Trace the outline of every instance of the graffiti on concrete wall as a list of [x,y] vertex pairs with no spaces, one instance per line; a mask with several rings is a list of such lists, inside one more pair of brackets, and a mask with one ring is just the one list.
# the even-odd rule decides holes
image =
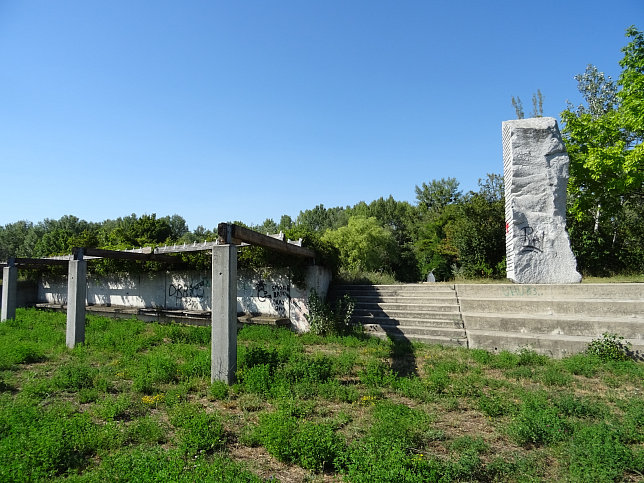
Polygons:
[[268,283],[264,280],[260,280],[255,284],[256,295],[260,302],[270,301],[273,308],[280,317],[288,317],[291,296],[290,291],[290,284],[286,284],[277,282],[273,283]]
[[195,281],[185,284],[173,282],[168,285],[167,295],[169,303],[177,307],[199,310],[203,310],[203,304],[207,291],[210,286],[210,280],[202,279],[199,281]]

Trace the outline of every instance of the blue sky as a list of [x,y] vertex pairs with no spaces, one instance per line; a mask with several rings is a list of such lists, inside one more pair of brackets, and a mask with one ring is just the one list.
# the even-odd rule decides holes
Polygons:
[[591,63],[616,80],[628,25],[644,28],[643,0],[594,1],[356,1],[174,1],[0,0],[0,171],[1,187],[0,225],[24,219],[34,222],[70,214],[92,222],[132,214],[183,215],[191,229],[234,220],[257,224],[317,206],[345,206],[389,196],[414,203],[416,185],[444,177],[456,177],[464,190],[476,189],[479,177],[502,172],[501,122],[515,117],[510,96],[520,96],[527,114],[531,113],[531,96],[539,88],[544,96],[544,114],[558,118],[567,101],[581,102],[573,77]]

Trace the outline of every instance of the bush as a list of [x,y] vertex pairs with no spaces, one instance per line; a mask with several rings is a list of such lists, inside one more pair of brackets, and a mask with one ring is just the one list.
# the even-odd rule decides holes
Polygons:
[[630,342],[624,342],[624,337],[609,333],[603,333],[601,338],[592,340],[585,352],[600,359],[602,362],[616,361],[625,361],[630,359],[629,352]]
[[346,293],[341,299],[337,300],[334,307],[322,301],[314,289],[308,297],[309,313],[306,317],[309,322],[311,332],[317,335],[339,335],[348,333],[351,325],[351,319],[355,306],[355,301],[349,296]]

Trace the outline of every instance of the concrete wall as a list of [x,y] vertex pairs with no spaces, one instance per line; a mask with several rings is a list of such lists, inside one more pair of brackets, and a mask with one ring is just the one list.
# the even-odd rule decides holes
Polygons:
[[516,350],[525,346],[554,357],[562,357],[585,350],[589,342],[600,337],[605,332],[618,334],[627,340],[636,356],[644,359],[644,284],[636,283],[610,284],[523,285],[513,284],[459,284],[455,286],[458,296],[461,313],[468,340],[468,347],[490,350]]
[[[87,305],[95,305],[191,311],[212,311],[212,302],[211,271],[166,272],[147,274],[115,274],[103,276],[88,275],[87,290]],[[289,319],[297,331],[308,330],[309,324],[305,317],[308,312],[308,295],[313,288],[325,298],[331,278],[330,272],[323,267],[311,266],[306,273],[304,288],[294,285],[284,271],[276,271],[266,275],[250,272],[240,271],[237,284],[238,295],[237,308],[239,314],[264,315]],[[65,305],[67,301],[67,278],[52,279],[42,279],[38,285],[38,302]]]

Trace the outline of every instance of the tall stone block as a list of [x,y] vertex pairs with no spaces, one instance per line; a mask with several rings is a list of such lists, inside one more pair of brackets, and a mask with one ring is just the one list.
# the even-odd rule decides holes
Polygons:
[[14,266],[8,266],[3,268],[2,300],[0,311],[0,321],[11,320],[15,319],[17,303],[17,268]]
[[230,384],[234,383],[237,364],[237,247],[233,245],[222,245],[213,247],[212,252],[212,282],[211,359],[211,382],[218,380]]
[[546,117],[506,121],[502,123],[505,193],[507,277],[517,283],[576,283],[581,281],[581,276],[576,269],[576,260],[571,250],[566,229],[566,194],[569,160],[555,119]]
[[66,345],[70,348],[74,348],[76,344],[85,342],[85,322],[86,304],[87,282],[87,262],[84,260],[73,260],[69,262],[68,273],[67,315],[66,338]]

